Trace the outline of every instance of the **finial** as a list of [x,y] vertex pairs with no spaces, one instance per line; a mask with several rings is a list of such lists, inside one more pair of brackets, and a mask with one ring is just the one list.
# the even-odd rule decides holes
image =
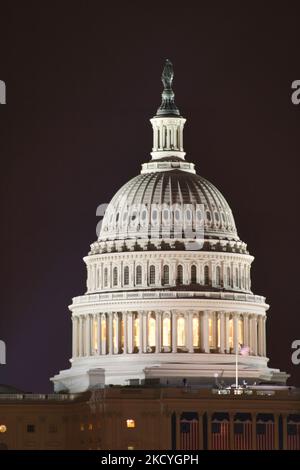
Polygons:
[[169,59],[166,60],[164,67],[161,78],[164,86],[164,89],[162,93],[162,102],[157,112],[157,116],[166,115],[174,115],[178,116],[180,113],[175,103],[174,99],[175,95],[172,89],[172,83],[174,75],[173,65]]

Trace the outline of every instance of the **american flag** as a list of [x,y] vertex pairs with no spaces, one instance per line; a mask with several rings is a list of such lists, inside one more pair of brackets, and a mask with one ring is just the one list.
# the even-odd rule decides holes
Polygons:
[[287,425],[287,449],[290,450],[300,450],[300,422],[297,422],[289,421]]
[[187,419],[185,418],[181,418],[180,423],[180,450],[199,450],[199,422],[197,418]]
[[234,449],[237,450],[251,450],[252,448],[252,422],[249,420],[245,421],[235,421],[234,426]]
[[250,351],[250,348],[249,347],[244,345],[240,345],[239,349],[239,353],[244,356],[245,356],[249,355]]
[[230,432],[229,421],[224,421],[226,420],[220,421],[216,419],[212,421],[212,449],[215,450],[229,450],[230,448]]
[[272,450],[275,448],[274,441],[274,423],[273,421],[269,421],[265,422],[261,420],[258,420],[256,426],[256,446],[257,450]]

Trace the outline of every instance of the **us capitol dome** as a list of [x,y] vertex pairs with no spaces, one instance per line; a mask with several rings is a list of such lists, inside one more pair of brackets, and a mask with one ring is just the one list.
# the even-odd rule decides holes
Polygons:
[[267,367],[266,346],[266,323],[268,306],[264,297],[256,295],[251,291],[251,265],[254,258],[248,252],[246,244],[239,238],[231,209],[221,192],[211,183],[197,174],[193,163],[186,162],[183,144],[183,131],[186,120],[181,115],[175,103],[172,87],[173,69],[171,62],[167,60],[162,75],[163,86],[162,102],[151,122],[153,129],[153,145],[150,162],[142,164],[141,173],[125,184],[112,199],[105,212],[98,238],[91,246],[90,253],[84,258],[87,268],[87,290],[85,294],[74,298],[69,308],[72,313],[73,330],[71,368],[61,372],[52,379],[56,391],[80,392],[93,388],[113,384],[123,385],[156,381],[162,384],[177,384],[187,381],[202,384],[212,383],[216,374],[229,384],[234,381],[237,354],[242,346],[246,346],[248,355],[239,355],[239,376],[249,383],[270,381],[284,384],[288,374]]

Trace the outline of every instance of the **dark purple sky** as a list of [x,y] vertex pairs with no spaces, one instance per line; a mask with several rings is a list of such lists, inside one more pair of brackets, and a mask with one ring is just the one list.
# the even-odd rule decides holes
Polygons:
[[232,208],[240,235],[256,258],[252,270],[253,292],[266,296],[271,306],[267,328],[269,364],[292,373],[292,383],[300,383],[300,366],[291,365],[291,342],[300,338],[299,285],[299,132],[300,108],[291,103],[291,82],[300,78],[300,9],[255,6],[232,10],[225,6],[180,7],[169,2],[153,3],[148,9],[145,2],[125,2],[131,5],[122,8],[105,6],[105,2],[90,1],[75,7],[75,2],[51,2],[47,8],[43,2],[24,2],[19,6],[1,7],[0,54],[0,78],[7,83],[7,105],[0,107],[1,131],[1,188],[2,242],[0,336],[7,344],[7,366],[0,366],[0,383],[8,383],[29,391],[51,391],[50,376],[67,367],[71,351],[71,323],[68,308],[72,297],[85,291],[85,268],[82,260],[96,236],[96,206],[109,200],[120,186],[139,172],[141,163],[150,159],[152,133],[149,121],[160,103],[161,84],[160,77],[165,58],[172,59],[175,69],[174,90],[181,113],[188,119],[184,137],[187,160],[195,162],[198,172],[213,182],[224,194]]

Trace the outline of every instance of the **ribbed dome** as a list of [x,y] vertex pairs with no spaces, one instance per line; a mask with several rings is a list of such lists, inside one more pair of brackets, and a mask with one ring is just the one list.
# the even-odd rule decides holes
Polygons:
[[152,233],[155,232],[155,238],[166,238],[166,219],[173,231],[175,220],[184,217],[183,208],[190,208],[189,222],[194,228],[197,220],[202,216],[198,214],[199,205],[202,205],[202,214],[204,222],[204,239],[209,238],[231,240],[239,240],[232,212],[224,197],[214,185],[199,175],[179,170],[152,172],[138,175],[123,186],[115,195],[107,208],[100,233],[99,240],[117,240],[136,237],[141,238],[151,238],[148,225],[152,219]]

